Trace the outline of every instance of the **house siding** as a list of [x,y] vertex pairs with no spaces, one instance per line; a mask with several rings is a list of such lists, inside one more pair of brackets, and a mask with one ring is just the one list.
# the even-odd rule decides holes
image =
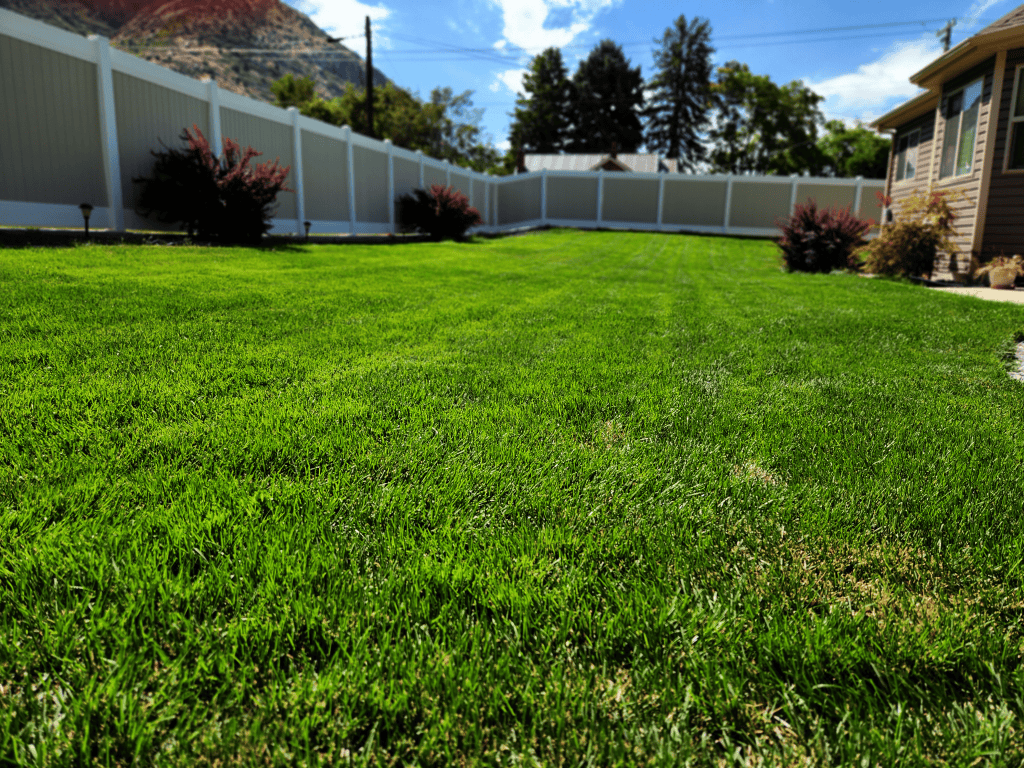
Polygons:
[[1003,171],[1006,157],[1013,86],[1017,67],[1024,64],[1024,47],[1008,51],[1006,61],[994,149],[994,164],[989,187],[988,206],[985,215],[981,259],[1000,253],[1024,253],[1024,224],[1021,220],[1021,201],[1024,197],[1024,171]]
[[[931,164],[932,189],[936,191],[956,190],[965,193],[962,198],[952,202],[951,206],[956,216],[954,224],[958,233],[953,239],[957,251],[956,255],[940,253],[935,265],[934,277],[948,277],[967,268],[974,239],[974,223],[983,172],[984,153],[991,106],[994,75],[994,58],[944,84],[935,126]],[[971,172],[967,174],[940,179],[941,150],[944,139],[945,120],[941,116],[945,114],[947,99],[957,90],[982,76],[984,77]]]

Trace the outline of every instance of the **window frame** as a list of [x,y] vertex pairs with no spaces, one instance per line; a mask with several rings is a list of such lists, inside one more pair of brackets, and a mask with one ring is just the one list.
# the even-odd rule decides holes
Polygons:
[[944,104],[948,105],[949,101],[959,93],[965,93],[967,89],[978,83],[981,85],[976,119],[974,129],[974,139],[971,152],[971,166],[969,170],[963,173],[956,174],[964,126],[963,116],[968,110],[962,100],[959,116],[955,145],[956,151],[953,160],[952,172],[945,176],[941,175],[947,141],[947,134],[946,129],[950,118],[945,114],[946,110],[940,106],[943,122],[942,144],[939,148],[938,164],[939,168],[938,183],[945,183],[971,176],[976,170],[974,159],[977,149],[977,133],[981,115],[981,106],[983,102],[986,75],[981,75],[960,87],[943,95]]
[[1015,66],[1014,84],[1008,109],[1008,122],[1005,136],[1003,169],[1003,173],[1017,174],[1024,173],[1024,166],[1014,168],[1009,165],[1012,154],[1012,148],[1013,132],[1015,124],[1019,122],[1024,122],[1024,115],[1015,118],[1014,111],[1018,89],[1022,86],[1024,63]]
[[[895,140],[895,145],[893,177],[894,183],[902,183],[915,180],[917,176],[920,143],[920,139],[922,131],[920,127],[908,131],[901,137],[898,133]],[[904,174],[906,169],[906,161],[911,151],[914,150],[914,175],[899,177],[900,161],[900,154],[899,145],[905,139],[907,142],[904,158]]]

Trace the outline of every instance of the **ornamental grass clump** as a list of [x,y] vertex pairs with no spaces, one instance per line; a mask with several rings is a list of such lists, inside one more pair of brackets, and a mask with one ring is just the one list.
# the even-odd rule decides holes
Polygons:
[[398,216],[400,227],[405,231],[412,231],[425,234],[436,240],[462,239],[469,228],[481,224],[482,220],[478,210],[470,205],[468,197],[460,191],[434,183],[428,191],[417,189],[411,194],[401,196],[398,201]]
[[189,234],[203,240],[230,243],[256,243],[270,229],[277,193],[291,191],[284,185],[291,166],[281,167],[278,162],[250,165],[251,160],[262,154],[250,146],[243,150],[237,142],[229,138],[223,139],[223,155],[219,160],[213,153],[209,143],[197,126],[193,124],[194,136],[185,128],[180,138],[188,145],[184,150],[169,148],[161,152],[152,151],[156,160],[150,177],[133,179],[144,185],[138,207],[144,216],[155,214],[161,222],[182,224]]
[[[958,253],[953,238],[958,234],[952,222],[957,218],[951,203],[966,196],[959,189],[936,192],[915,193],[899,203],[899,211],[895,221],[883,227],[878,237],[861,253],[865,257],[864,270],[876,274],[890,276],[931,276],[938,252],[944,252],[952,258]],[[886,208],[893,204],[890,197],[877,193],[878,201]]]
[[872,226],[872,222],[862,220],[853,215],[849,209],[819,208],[812,198],[804,205],[796,204],[793,214],[777,223],[783,234],[778,243],[783,252],[783,260],[788,271],[824,272],[857,267],[852,254],[866,243],[864,236]]

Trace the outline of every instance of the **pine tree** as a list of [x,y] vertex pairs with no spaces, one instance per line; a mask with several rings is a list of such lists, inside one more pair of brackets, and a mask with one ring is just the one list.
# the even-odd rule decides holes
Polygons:
[[657,72],[647,85],[651,96],[646,110],[645,143],[648,150],[660,152],[669,158],[680,160],[680,167],[693,170],[696,164],[705,158],[706,151],[701,139],[701,131],[708,126],[711,101],[712,55],[714,51],[710,44],[711,27],[708,21],[696,17],[688,24],[685,15],[681,15],[657,42],[661,47],[654,52],[654,61]]
[[611,40],[604,40],[581,62],[573,78],[571,118],[572,122],[570,150],[576,152],[608,152],[614,147],[623,152],[635,152],[643,142],[643,133],[639,115],[644,105],[643,84],[640,67],[631,68],[620,47]]
[[513,147],[536,153],[558,153],[566,148],[569,127],[570,85],[560,50],[554,46],[545,50],[531,61],[529,72],[522,78],[525,94],[518,94],[510,136],[510,143]]

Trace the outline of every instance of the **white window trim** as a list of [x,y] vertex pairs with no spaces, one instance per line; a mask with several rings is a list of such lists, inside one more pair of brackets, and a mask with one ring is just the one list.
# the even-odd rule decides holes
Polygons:
[[[943,128],[942,144],[939,148],[939,176],[938,183],[943,184],[956,180],[960,180],[972,176],[978,167],[974,157],[971,158],[971,167],[969,171],[959,174],[955,173],[958,157],[954,156],[953,164],[954,173],[942,177],[941,172],[946,139],[945,128],[947,119],[942,108],[942,104],[940,100],[940,111],[942,112]],[[977,132],[981,116],[981,101],[983,101],[985,76],[978,78],[967,83],[963,86],[945,95],[946,102],[958,93],[964,91],[976,83],[981,82],[981,95],[979,99],[979,107],[975,127],[975,140],[972,155],[977,155]],[[955,146],[958,153],[964,125],[963,114],[967,111],[966,105],[962,105]]]
[[899,153],[898,148],[900,140],[905,137],[897,135],[895,142],[896,151],[894,157],[895,163],[893,180],[895,184],[901,184],[917,180],[920,163],[920,144],[921,128],[916,128],[904,134],[908,143],[907,150],[908,155],[911,149],[910,142],[913,136],[917,133],[917,144],[912,148],[916,151],[915,156],[914,175],[910,176],[905,176],[901,179],[896,178],[899,165]]
[[1024,68],[1024,64],[1019,64],[1015,69],[1014,83],[1010,101],[1008,108],[1008,121],[1004,144],[1004,159],[1002,169],[1004,173],[1017,174],[1024,173],[1024,168],[1010,168],[1009,163],[1012,148],[1013,128],[1016,122],[1024,122],[1024,116],[1015,118],[1013,114],[1014,108],[1016,101],[1017,90],[1021,83],[1021,75]]

